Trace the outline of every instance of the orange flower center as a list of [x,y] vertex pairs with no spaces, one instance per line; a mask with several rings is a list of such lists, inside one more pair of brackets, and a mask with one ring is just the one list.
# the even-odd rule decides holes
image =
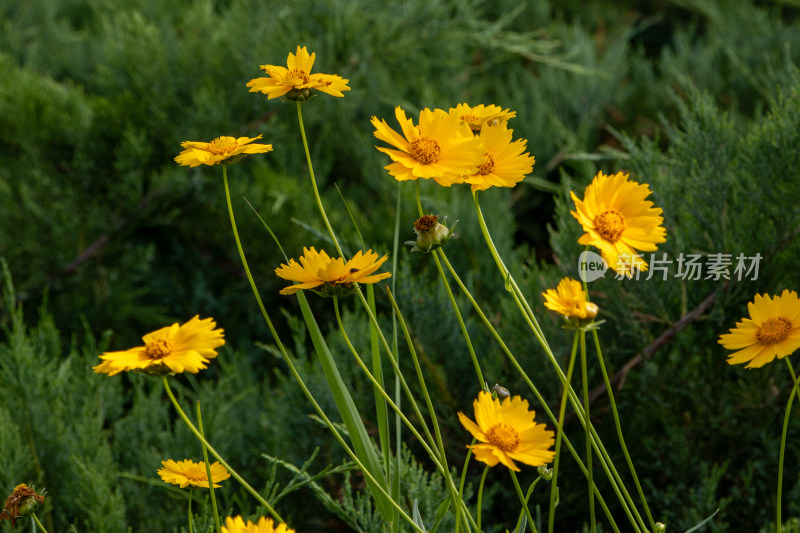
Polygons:
[[779,343],[786,339],[792,328],[792,321],[782,316],[768,319],[759,326],[756,332],[756,338],[761,345],[770,345]]
[[208,151],[216,155],[226,155],[235,150],[238,146],[235,138],[226,136],[213,139],[209,144]]
[[460,120],[464,122],[470,123],[474,123],[480,121],[479,117],[473,114],[466,114],[460,116]]
[[505,452],[513,452],[520,445],[520,438],[518,432],[512,427],[504,423],[498,423],[493,426],[486,432],[489,443],[501,450]]
[[596,229],[604,239],[613,243],[618,241],[626,227],[625,219],[617,210],[608,210],[595,217],[594,222]]
[[156,339],[147,343],[145,347],[145,355],[151,359],[162,359],[170,354],[172,349],[170,341],[166,339]]
[[478,166],[476,174],[480,175],[486,175],[492,172],[495,166],[495,160],[492,154],[487,152],[485,155],[485,160],[482,164]]
[[441,148],[436,140],[429,137],[423,136],[410,143],[410,155],[416,160],[423,164],[430,164],[438,162],[441,154]]
[[194,471],[196,472],[183,472],[184,476],[189,480],[195,482],[206,482],[208,481],[206,472]]
[[304,71],[305,70],[295,68],[287,73],[283,81],[288,85],[294,86],[301,85],[308,83],[310,80],[309,74]]

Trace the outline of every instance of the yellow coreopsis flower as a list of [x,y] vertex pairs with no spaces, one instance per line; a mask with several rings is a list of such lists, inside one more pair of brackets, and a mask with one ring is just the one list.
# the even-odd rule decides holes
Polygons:
[[387,259],[388,255],[380,257],[370,249],[365,253],[359,250],[354,257],[346,262],[341,258],[330,258],[324,250],[317,252],[314,247],[304,249],[304,255],[297,261],[290,259],[288,265],[283,264],[275,270],[276,275],[286,280],[300,282],[282,289],[281,294],[293,294],[299,290],[310,289],[319,294],[326,296],[347,294],[353,290],[353,283],[371,284],[390,277],[392,273],[383,273],[372,275]]
[[515,460],[531,466],[540,466],[551,462],[556,454],[550,449],[554,442],[554,432],[546,429],[544,424],[537,424],[534,420],[535,412],[528,410],[528,402],[518,396],[507,398],[501,403],[499,399],[493,399],[490,393],[481,390],[477,399],[473,402],[475,418],[475,423],[462,413],[458,413],[459,420],[479,443],[466,446],[471,449],[476,459],[494,467],[498,462],[515,471],[519,471]]
[[253,138],[243,137],[236,138],[228,136],[217,137],[210,142],[185,141],[180,144],[184,149],[179,155],[174,158],[179,165],[194,167],[201,165],[224,165],[234,163],[248,154],[265,153],[273,150],[272,145],[257,144],[249,144],[263,136],[259,135]]
[[216,348],[224,345],[224,329],[215,329],[216,323],[212,318],[200,319],[196,316],[183,325],[176,323],[143,336],[144,345],[123,351],[107,352],[99,356],[104,362],[94,367],[95,373],[106,373],[111,376],[124,371],[136,371],[151,374],[161,374],[189,372],[196,373],[207,366],[209,360],[217,356]]
[[796,292],[785,289],[780,296],[756,295],[753,302],[747,303],[750,316],[737,323],[736,328],[730,329],[730,333],[721,335],[718,342],[728,349],[736,351],[728,356],[728,364],[748,363],[746,368],[755,368],[763,366],[776,358],[786,357],[800,348],[800,300]]
[[339,76],[319,73],[312,74],[311,72],[315,59],[315,53],[309,54],[306,48],[298,46],[295,54],[289,53],[287,60],[287,67],[272,65],[263,65],[259,67],[270,76],[252,79],[247,84],[251,92],[261,92],[267,95],[268,99],[283,97],[287,100],[293,100],[306,101],[314,95],[314,90],[318,90],[337,97],[343,97],[343,91],[351,90],[347,85],[349,81]]
[[468,125],[474,132],[479,132],[484,125],[496,125],[505,123],[510,119],[516,116],[516,112],[511,112],[507,109],[503,110],[498,105],[490,105],[486,106],[482,104],[475,106],[470,106],[464,102],[449,110],[450,114],[455,114],[460,120]]
[[587,301],[587,296],[580,282],[569,278],[563,278],[559,283],[556,289],[548,289],[543,295],[545,299],[545,307],[562,315],[568,318],[576,318],[582,320],[595,318],[599,310],[597,305]]
[[253,523],[248,520],[246,524],[241,516],[235,517],[227,517],[224,526],[220,529],[224,533],[293,533],[296,531],[281,523],[276,525],[271,518],[260,517],[257,523]]
[[[653,202],[644,200],[651,192],[648,184],[641,184],[629,180],[629,175],[621,172],[614,175],[604,175],[601,170],[586,189],[582,201],[571,191],[571,196],[577,209],[571,213],[581,224],[586,233],[579,238],[579,244],[595,246],[601,250],[601,255],[612,269],[631,278],[633,269],[647,270],[647,263],[637,254],[637,250],[646,251],[655,251],[658,243],[665,242],[666,236],[661,209],[653,207]],[[622,254],[628,261],[619,261]]]
[[[181,461],[167,460],[162,462],[163,467],[157,471],[162,480],[168,483],[178,485],[182,488],[193,486],[207,488],[209,485],[205,463],[203,462],[196,463],[187,459]],[[227,479],[232,475],[219,462],[215,462],[209,465],[214,488],[221,487],[218,483]]]
[[395,111],[396,118],[401,127],[402,135],[389,127],[385,120],[372,116],[371,122],[375,129],[374,136],[395,148],[375,147],[380,151],[386,153],[395,162],[385,167],[398,181],[414,180],[419,178],[433,179],[442,186],[450,186],[455,183],[463,183],[465,175],[472,174],[482,162],[479,139],[475,138],[470,129],[455,116],[438,109],[432,111],[426,108],[420,112],[418,127],[414,125],[401,108],[397,107]]
[[465,178],[465,182],[470,184],[473,191],[484,190],[494,186],[503,187],[513,187],[532,171],[535,159],[525,151],[527,140],[521,139],[512,142],[513,130],[508,129],[504,123],[499,125],[484,125],[480,132],[480,138],[484,152],[484,160],[478,167],[475,173]]

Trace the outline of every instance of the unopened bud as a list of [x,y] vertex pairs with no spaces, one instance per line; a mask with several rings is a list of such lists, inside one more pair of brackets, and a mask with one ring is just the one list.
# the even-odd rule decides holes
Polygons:
[[458,221],[453,224],[451,228],[447,228],[447,226],[438,222],[439,215],[424,215],[415,221],[414,226],[414,230],[418,238],[414,241],[406,241],[405,244],[412,246],[411,252],[416,251],[427,253],[442,246],[452,237],[454,228]]
[[495,384],[493,388],[492,387],[492,392],[496,393],[496,397],[503,399],[510,397],[510,392],[506,388],[499,385],[500,384]]
[[537,470],[539,474],[545,481],[549,481],[551,480],[553,475],[553,471],[552,469],[547,467],[547,465],[541,465],[537,467]]
[[666,527],[665,523],[657,522],[654,526],[654,532],[657,533],[662,533],[665,531]]

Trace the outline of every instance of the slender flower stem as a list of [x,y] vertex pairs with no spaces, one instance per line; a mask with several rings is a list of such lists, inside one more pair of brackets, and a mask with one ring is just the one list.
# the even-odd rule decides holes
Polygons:
[[[210,463],[208,459],[208,453],[205,445],[202,445],[202,449],[207,478],[209,486],[210,494],[215,521],[216,529],[218,533],[221,531],[221,524],[218,511],[215,494],[213,478],[212,477]],[[198,426],[198,430],[203,437],[205,437],[202,421],[202,417],[200,405],[200,400],[196,401],[196,406]]]
[[[188,529],[189,533],[193,533],[193,520],[192,509],[193,491],[191,487],[189,488],[188,509]],[[211,479],[210,474],[208,475],[209,479]]]
[[588,428],[591,427],[589,404],[588,376],[586,356],[585,330],[580,330],[580,337],[581,367],[584,404],[584,411],[587,425],[586,436],[586,465],[588,473],[589,493],[589,507],[590,515],[591,533],[596,533],[596,525],[594,499],[592,489],[594,485],[593,480],[592,455],[592,441],[591,434]]
[[532,531],[532,533],[536,533],[537,532],[534,521],[530,513],[526,498],[521,489],[521,487],[514,471],[515,470],[509,469],[517,494],[529,523]]
[[[529,500],[537,483],[543,478],[540,474],[531,484],[525,496],[525,503],[526,507]],[[522,518],[527,515],[521,509],[519,516],[516,527],[515,527],[514,531],[521,531]]]
[[276,521],[283,522],[281,518],[268,502],[234,470],[208,442],[187,416],[181,407],[174,395],[168,382],[167,376],[163,375],[162,380],[166,392],[172,403],[179,415],[190,430],[195,436],[247,491],[272,515]]
[[321,200],[316,182],[313,167],[302,117],[302,102],[296,101],[298,118],[303,145],[307,161],[313,193],[322,218],[339,256],[344,257],[344,255],[331,225],[326,214],[324,207]]
[[[477,497],[476,508],[477,506],[476,515],[476,522],[477,526],[476,529],[478,533],[482,532],[481,528],[482,510],[482,503],[483,491],[485,484],[485,480],[489,471],[490,467],[488,463],[484,468],[479,484]],[[472,445],[476,442],[473,438]]]
[[558,490],[557,481],[560,462],[560,450],[563,433],[563,423],[566,409],[568,392],[568,387],[571,381],[577,351],[578,341],[578,332],[575,334],[566,377],[567,383],[564,387],[560,404],[555,445],[555,456],[553,464],[553,474],[551,482],[551,489],[549,506],[548,533],[553,533],[554,529],[554,521]]
[[43,532],[44,533],[48,533],[47,531],[38,518],[35,513],[34,511],[31,515],[32,518],[36,524]]
[[792,378],[793,386],[787,405],[785,412],[781,438],[779,457],[776,503],[776,529],[778,533],[782,532],[782,519],[781,515],[782,503],[782,489],[785,449],[789,420],[793,401],[796,394],[800,397],[800,384],[794,370],[787,356],[785,360]]

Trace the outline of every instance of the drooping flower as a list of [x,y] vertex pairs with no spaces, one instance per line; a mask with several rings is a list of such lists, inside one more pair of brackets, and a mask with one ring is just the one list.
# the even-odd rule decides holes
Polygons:
[[568,318],[576,318],[582,320],[595,318],[599,310],[597,305],[587,301],[587,296],[580,282],[569,278],[563,278],[559,283],[556,289],[548,289],[543,295],[545,299],[545,307],[562,315]]
[[550,449],[554,442],[554,432],[546,429],[544,424],[537,424],[534,420],[535,412],[528,410],[528,402],[517,395],[501,401],[493,398],[489,392],[481,391],[477,399],[473,402],[475,417],[475,423],[459,411],[458,416],[461,423],[479,443],[466,446],[471,449],[476,459],[492,466],[501,463],[512,470],[520,471],[514,461],[518,461],[531,466],[538,466],[551,462],[556,454]]
[[226,517],[225,524],[220,530],[224,533],[295,533],[295,530],[289,528],[283,523],[275,525],[271,518],[260,517],[256,524],[248,520],[246,524],[241,516],[236,517]]
[[295,54],[289,53],[287,60],[287,67],[272,65],[263,65],[259,67],[270,76],[252,79],[247,84],[251,92],[261,92],[267,95],[268,99],[283,97],[287,100],[294,100],[304,101],[314,96],[314,91],[318,90],[337,97],[343,97],[343,91],[351,90],[347,85],[349,81],[339,76],[319,73],[312,74],[311,72],[315,59],[315,53],[309,54],[306,48],[298,46]]
[[464,123],[466,123],[474,132],[479,132],[484,125],[497,125],[506,123],[508,120],[516,116],[516,112],[511,112],[507,109],[504,110],[496,105],[490,105],[486,106],[482,104],[475,106],[470,106],[464,102],[449,110],[449,113],[454,114]]
[[647,263],[636,251],[655,251],[658,243],[665,242],[666,236],[661,209],[653,207],[653,202],[644,200],[651,192],[648,185],[629,181],[629,175],[621,172],[614,175],[604,175],[601,170],[586,189],[582,201],[571,191],[571,196],[577,209],[571,213],[580,223],[586,233],[579,238],[579,244],[595,246],[601,250],[601,255],[612,269],[631,278],[634,269],[647,270]]
[[100,357],[104,362],[94,367],[95,373],[106,373],[111,376],[124,371],[136,371],[151,374],[161,374],[189,372],[196,373],[207,366],[209,360],[217,356],[216,348],[224,345],[224,329],[215,329],[216,323],[212,318],[200,319],[196,316],[183,325],[176,323],[143,336],[144,345],[121,351],[103,353]]
[[353,258],[346,262],[340,257],[331,259],[324,250],[318,252],[313,247],[304,249],[304,254],[299,258],[300,263],[291,258],[288,265],[283,264],[275,270],[276,275],[286,280],[300,282],[282,289],[279,293],[288,295],[304,289],[310,289],[319,294],[326,296],[347,294],[354,290],[353,283],[371,284],[390,277],[392,273],[383,273],[372,275],[387,259],[388,255],[380,257],[370,249],[365,253],[359,250]]
[[746,368],[758,368],[775,359],[786,357],[800,348],[800,300],[796,292],[785,289],[780,296],[756,295],[753,302],[748,303],[749,318],[745,318],[727,333],[720,336],[718,342],[729,350],[738,350],[728,355],[728,364],[748,363]]
[[484,152],[483,162],[479,165],[475,173],[465,178],[465,182],[470,184],[473,191],[484,190],[494,186],[503,187],[513,187],[532,171],[535,160],[529,153],[525,152],[527,142],[524,138],[512,142],[513,130],[507,129],[504,123],[499,125],[484,125],[480,132],[480,138]]
[[194,167],[201,165],[225,165],[237,162],[247,154],[265,153],[273,150],[272,145],[257,144],[249,144],[263,136],[259,135],[253,138],[245,137],[236,138],[228,136],[217,137],[210,142],[183,141],[180,145],[185,149],[173,159],[180,165]]
[[[204,462],[196,463],[187,459],[181,461],[167,460],[162,462],[163,468],[159,469],[157,472],[163,481],[180,486],[180,488],[185,488],[191,485],[196,487],[207,488],[209,484],[205,464]],[[218,483],[227,479],[232,475],[219,462],[215,462],[209,465],[214,488],[221,487]]]
[[386,153],[394,162],[384,168],[399,181],[414,180],[419,178],[434,179],[438,184],[448,187],[455,183],[462,183],[465,175],[472,174],[482,161],[479,139],[475,138],[470,129],[455,116],[438,109],[432,111],[426,108],[420,112],[418,127],[414,125],[401,108],[397,107],[395,111],[396,118],[401,127],[402,135],[389,127],[385,120],[372,116],[371,122],[375,129],[374,136],[395,148],[375,147],[380,151]]
[[37,510],[38,506],[44,503],[44,496],[37,493],[25,484],[19,484],[14,489],[11,495],[8,496],[3,507],[0,511],[0,520],[11,520],[13,528],[17,519],[28,516]]

